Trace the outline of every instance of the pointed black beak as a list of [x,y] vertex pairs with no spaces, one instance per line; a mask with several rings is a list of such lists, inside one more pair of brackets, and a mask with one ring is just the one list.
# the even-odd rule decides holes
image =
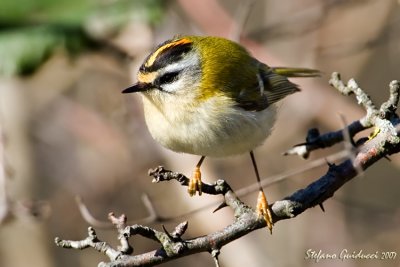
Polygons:
[[151,88],[150,84],[141,82],[139,82],[123,90],[122,93],[127,93],[142,92],[150,89]]

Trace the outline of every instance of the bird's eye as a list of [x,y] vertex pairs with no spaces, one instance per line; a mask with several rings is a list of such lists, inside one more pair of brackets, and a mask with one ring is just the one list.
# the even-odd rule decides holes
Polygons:
[[168,72],[170,73],[166,73],[161,76],[158,80],[158,82],[160,85],[165,84],[171,83],[177,79],[179,74],[179,72]]

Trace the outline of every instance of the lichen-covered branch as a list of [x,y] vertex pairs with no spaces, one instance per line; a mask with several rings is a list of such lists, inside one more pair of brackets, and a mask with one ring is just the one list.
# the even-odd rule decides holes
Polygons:
[[[327,147],[355,136],[355,134],[371,127],[377,128],[371,137],[364,137],[355,142],[351,140],[353,146],[352,156],[337,165],[330,163],[327,173],[304,188],[270,205],[274,222],[295,217],[308,209],[317,205],[322,206],[323,202],[331,197],[340,187],[379,160],[392,154],[400,152],[400,118],[395,114],[399,100],[400,84],[397,80],[390,83],[390,98],[378,109],[367,94],[352,79],[345,85],[340,79],[339,74],[334,73],[330,82],[337,90],[346,95],[355,94],[358,101],[366,110],[366,116],[346,126],[341,130],[321,135],[317,130],[310,130],[305,143],[297,146],[286,154],[296,154],[306,156],[315,149]],[[217,256],[223,246],[257,229],[265,227],[265,221],[251,208],[245,205],[236,195],[225,181],[219,180],[212,184],[201,183],[202,193],[224,196],[219,208],[228,207],[234,211],[235,217],[231,224],[219,231],[203,236],[184,240],[183,235],[188,226],[187,222],[180,223],[170,234],[163,226],[163,232],[138,224],[127,226],[125,216],[116,217],[110,213],[109,218],[118,232],[121,245],[116,249],[98,239],[93,228],[89,228],[88,237],[79,241],[69,241],[56,238],[55,242],[58,246],[66,248],[82,249],[90,247],[108,256],[110,263],[100,263],[99,266],[154,266],[181,257],[201,252],[209,252],[218,266]],[[183,186],[187,186],[189,179],[185,175],[160,167],[149,171],[149,175],[153,178],[153,182],[160,182],[176,180]],[[160,244],[160,249],[138,255],[132,255],[133,249],[129,242],[136,234],[154,240]]]
[[[122,230],[122,224],[114,223],[119,233],[120,237],[129,238],[135,235],[140,235],[160,243],[161,248],[157,250],[135,256],[129,256],[133,250],[127,251],[120,248],[118,251],[112,248],[106,243],[99,240],[91,227],[89,230],[89,235],[86,239],[79,241],[69,241],[56,238],[55,242],[59,246],[66,248],[83,249],[83,248],[92,247],[108,256],[111,262],[107,263],[102,263],[98,266],[151,266],[171,260],[175,258],[201,252],[211,252],[215,258],[220,248],[224,245],[256,229],[264,227],[265,223],[254,210],[247,206],[239,200],[226,182],[222,180],[218,180],[213,185],[203,184],[205,189],[204,193],[209,193],[222,194],[225,200],[225,204],[233,209],[235,214],[235,220],[232,224],[220,231],[205,236],[187,240],[181,239],[188,226],[187,222],[179,224],[172,233],[158,231],[149,227],[139,225],[127,226]],[[169,171],[159,167],[149,172],[155,177],[157,182],[165,181],[173,179],[187,185],[187,177],[178,173]],[[113,220],[111,216],[108,217]]]
[[284,155],[298,155],[304,158],[308,158],[309,154],[314,150],[325,148],[332,146],[340,142],[344,141],[345,137],[345,133],[346,131],[351,139],[358,133],[366,129],[359,120],[357,120],[348,125],[343,129],[336,131],[326,133],[321,135],[318,129],[314,128],[310,129],[307,134],[305,143],[298,144],[293,147],[284,153]]
[[[379,130],[390,131],[392,135],[396,136],[396,130],[394,129],[393,120],[399,117],[395,114],[399,100],[400,90],[400,82],[395,80],[390,83],[389,88],[390,95],[388,101],[384,102],[378,110],[370,98],[358,85],[354,79],[350,79],[346,85],[342,80],[339,73],[334,72],[329,82],[329,83],[341,93],[345,95],[349,95],[354,94],[359,104],[363,106],[366,111],[366,115],[359,120],[353,122],[344,128],[337,131],[331,132],[321,135],[317,129],[310,129],[307,135],[305,143],[298,144],[284,153],[284,155],[298,155],[306,159],[313,150],[329,147],[344,141],[346,132],[351,139],[358,133],[366,129],[374,126],[379,128]],[[363,144],[368,138],[362,138],[353,145],[357,146]]]
[[117,260],[122,253],[120,251],[116,250],[113,248],[108,244],[98,239],[95,231],[92,227],[88,227],[88,237],[82,240],[77,241],[67,240],[62,240],[56,236],[55,241],[56,245],[65,248],[79,249],[80,250],[91,247],[95,249],[95,250],[104,254],[112,261]]

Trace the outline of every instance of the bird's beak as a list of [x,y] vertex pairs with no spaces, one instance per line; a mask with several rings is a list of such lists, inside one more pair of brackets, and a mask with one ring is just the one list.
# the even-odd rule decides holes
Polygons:
[[122,93],[127,93],[142,92],[150,89],[151,87],[152,86],[148,83],[139,82],[123,90]]

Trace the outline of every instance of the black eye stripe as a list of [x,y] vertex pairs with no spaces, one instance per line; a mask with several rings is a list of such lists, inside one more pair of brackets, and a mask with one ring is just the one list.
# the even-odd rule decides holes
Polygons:
[[159,85],[171,83],[176,80],[177,80],[178,76],[180,72],[179,71],[175,71],[173,72],[169,72],[162,75],[162,76],[157,79],[156,83]]

